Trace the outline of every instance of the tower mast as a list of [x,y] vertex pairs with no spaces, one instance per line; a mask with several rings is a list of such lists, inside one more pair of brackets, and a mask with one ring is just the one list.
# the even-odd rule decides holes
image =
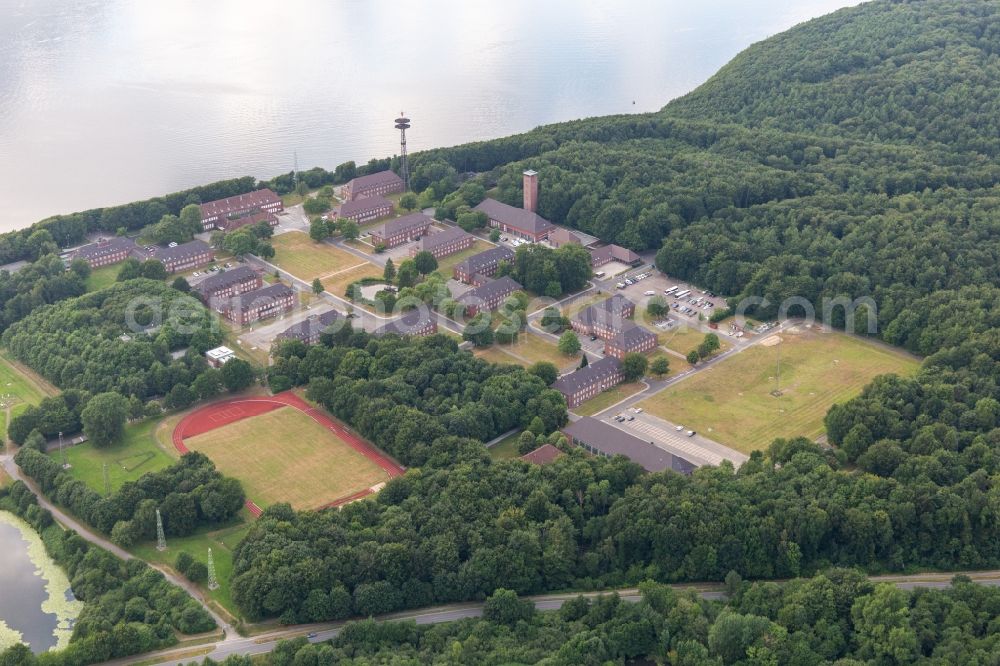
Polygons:
[[401,111],[400,116],[395,121],[395,128],[400,130],[400,175],[403,181],[404,187],[404,191],[409,191],[409,177],[407,151],[406,136],[406,130],[411,127],[409,118],[405,117],[405,113]]

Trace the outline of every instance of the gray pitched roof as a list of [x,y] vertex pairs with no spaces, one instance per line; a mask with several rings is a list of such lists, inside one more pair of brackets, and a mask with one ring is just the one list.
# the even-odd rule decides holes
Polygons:
[[443,230],[423,237],[419,242],[419,249],[429,251],[453,241],[465,238],[471,235],[459,227],[449,227]]
[[246,293],[233,297],[230,302],[231,306],[243,312],[255,307],[259,307],[294,294],[294,291],[288,286],[280,283],[276,283],[251,292]]
[[656,338],[656,335],[647,329],[629,320],[625,320],[622,326],[615,336],[610,342],[615,346],[622,349],[633,348],[650,338]]
[[697,466],[660,448],[651,442],[639,438],[597,419],[590,417],[583,417],[565,427],[564,431],[569,437],[585,442],[593,448],[610,456],[622,454],[651,472],[656,472],[669,469],[689,475]]
[[620,369],[620,362],[612,356],[607,356],[584,367],[563,375],[552,384],[552,388],[566,395],[572,395],[585,388],[616,374]]
[[601,302],[590,306],[577,313],[575,319],[586,325],[597,323],[607,324],[615,328],[623,326],[623,321],[628,321],[623,313],[628,308],[634,308],[634,303],[620,294],[616,294]]
[[313,315],[287,328],[276,337],[279,339],[294,339],[305,340],[316,334],[321,334],[323,330],[337,322],[341,317],[340,313],[335,310],[330,310],[318,315]]
[[398,233],[420,227],[430,225],[432,219],[420,212],[415,212],[404,216],[387,221],[375,231],[379,231],[384,238],[390,237]]
[[253,269],[246,265],[241,265],[232,269],[221,271],[210,276],[199,283],[193,289],[202,294],[210,293],[224,289],[252,278],[256,277],[257,273]]
[[393,204],[387,199],[381,196],[373,196],[345,202],[339,205],[338,210],[338,214],[343,217],[350,217],[372,211],[387,206],[391,209]]
[[95,260],[100,258],[123,250],[127,252],[131,252],[137,249],[136,244],[129,238],[116,236],[80,247],[75,253],[74,258],[79,258],[87,260]]
[[160,247],[153,250],[151,257],[161,261],[175,260],[173,261],[181,261],[204,253],[210,251],[209,245],[203,241],[197,239],[172,247]]
[[395,334],[403,336],[413,334],[421,330],[431,321],[436,320],[436,314],[422,307],[408,311],[400,317],[389,322],[377,328],[373,331],[373,335],[379,336],[387,334]]
[[280,201],[280,197],[270,189],[263,189],[218,200],[200,204],[202,219],[218,215],[224,217],[234,213],[241,213],[261,208],[262,206]]
[[386,184],[402,183],[401,178],[394,172],[390,170],[386,170],[354,178],[349,183],[352,193],[356,193]]
[[480,272],[483,267],[492,263],[506,260],[509,261],[514,259],[515,253],[511,248],[504,246],[498,246],[471,256],[459,264],[463,271],[469,275],[473,275]]
[[509,294],[515,291],[522,289],[522,285],[508,276],[491,281],[479,287],[474,288],[463,294],[456,300],[463,304],[473,304],[480,301],[485,302],[499,294]]
[[632,264],[641,261],[641,257],[633,251],[623,247],[615,245],[607,245],[602,247],[590,250],[593,262],[603,259],[618,261],[627,264]]
[[487,198],[474,208],[476,210],[485,213],[489,218],[532,233],[539,233],[554,228],[553,224],[535,213],[503,203],[493,199]]

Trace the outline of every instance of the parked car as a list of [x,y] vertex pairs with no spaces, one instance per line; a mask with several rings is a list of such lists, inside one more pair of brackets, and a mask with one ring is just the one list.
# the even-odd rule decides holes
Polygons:
[[633,415],[629,415],[627,418],[628,421],[633,421],[635,420],[635,416]]
[[681,425],[677,425],[675,428],[676,431],[681,431],[685,428]]
[[656,292],[652,290],[648,290],[644,292],[645,297],[646,296],[654,296]]
[[686,433],[688,437],[693,437],[696,433],[696,431],[692,430],[690,430]]

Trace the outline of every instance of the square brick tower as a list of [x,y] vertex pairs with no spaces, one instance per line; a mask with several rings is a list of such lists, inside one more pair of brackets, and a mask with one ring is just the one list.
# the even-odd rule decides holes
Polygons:
[[523,208],[528,211],[533,212],[537,212],[538,195],[538,173],[532,170],[527,170],[523,172]]

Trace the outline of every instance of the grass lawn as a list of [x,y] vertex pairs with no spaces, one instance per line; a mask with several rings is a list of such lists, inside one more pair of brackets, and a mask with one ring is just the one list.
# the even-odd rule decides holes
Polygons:
[[197,533],[191,536],[168,538],[166,552],[157,551],[155,542],[148,542],[134,546],[131,550],[132,554],[146,561],[173,568],[178,554],[183,551],[187,552],[196,560],[207,564],[207,550],[211,548],[219,586],[217,590],[209,591],[206,584],[200,586],[203,594],[234,617],[238,617],[236,607],[232,600],[230,586],[233,567],[233,550],[252,527],[246,523],[241,523],[218,530]]
[[[814,439],[824,433],[823,420],[830,406],[853,398],[877,375],[889,373],[911,375],[919,368],[919,361],[902,353],[839,333],[823,333],[816,331],[780,332],[781,343],[769,346],[758,344],[644,401],[639,405],[654,414],[702,432],[707,436],[744,453],[764,449],[777,437],[805,436]],[[776,369],[780,351],[781,394],[776,397]]]
[[635,382],[616,386],[606,390],[575,408],[571,410],[577,414],[585,416],[592,416],[597,413],[602,411],[624,399],[646,388],[641,383]]
[[496,345],[507,353],[513,354],[525,360],[527,365],[540,361],[552,362],[561,370],[573,368],[580,364],[580,353],[572,356],[567,356],[559,351],[556,343],[528,331],[524,331],[519,334],[516,342],[511,345]]
[[493,460],[508,460],[517,458],[521,455],[518,450],[518,440],[520,431],[506,437],[496,444],[486,449]]
[[356,257],[352,257],[356,262],[360,264],[351,269],[340,272],[335,275],[322,279],[322,283],[326,291],[339,297],[344,297],[347,285],[366,277],[374,277],[381,278],[383,274],[383,268],[362,261]]
[[11,484],[12,480],[2,468],[0,468],[0,488],[4,488]]
[[[108,448],[100,448],[88,443],[66,448],[66,457],[71,466],[69,474],[85,482],[90,488],[103,495],[105,490],[103,472],[104,464],[108,464],[108,475],[112,490],[116,490],[126,482],[136,480],[144,474],[162,469],[174,463],[178,457],[171,444],[159,441],[155,435],[160,420],[148,420],[135,424],[127,425],[124,441]],[[60,455],[56,450],[49,454],[58,460]]]
[[[691,351],[696,349],[701,342],[705,339],[706,333],[699,330],[681,325],[677,325],[670,329],[664,330],[653,327],[649,328],[658,336],[659,344],[679,353],[685,356]],[[722,353],[730,348],[731,344],[727,342],[725,335],[720,335],[716,332],[720,342],[720,348],[717,353]]]
[[470,248],[442,258],[438,260],[438,265],[437,272],[447,279],[452,277],[454,266],[475,254],[491,249],[495,245],[479,239],[476,239]]
[[[19,414],[31,404],[38,404],[43,398],[59,393],[57,389],[35,373],[21,365],[15,363],[0,355],[0,396],[4,396],[3,401],[10,405],[10,412],[12,417]],[[0,443],[6,439],[7,416],[6,410],[0,410]]]
[[345,496],[387,480],[388,476],[383,470],[331,432],[300,411],[289,407],[283,407],[271,412],[239,421],[184,440],[187,448],[205,453],[217,466],[220,471],[241,481],[249,498],[262,507],[278,502],[288,502],[296,509],[318,508]]
[[306,233],[291,231],[273,237],[271,241],[276,255],[269,262],[305,281],[310,281],[316,277],[321,277],[363,263],[363,260],[349,253],[324,243],[315,243]]
[[114,264],[92,270],[86,281],[86,288],[88,292],[97,291],[115,284],[117,276],[121,268],[121,264]]

